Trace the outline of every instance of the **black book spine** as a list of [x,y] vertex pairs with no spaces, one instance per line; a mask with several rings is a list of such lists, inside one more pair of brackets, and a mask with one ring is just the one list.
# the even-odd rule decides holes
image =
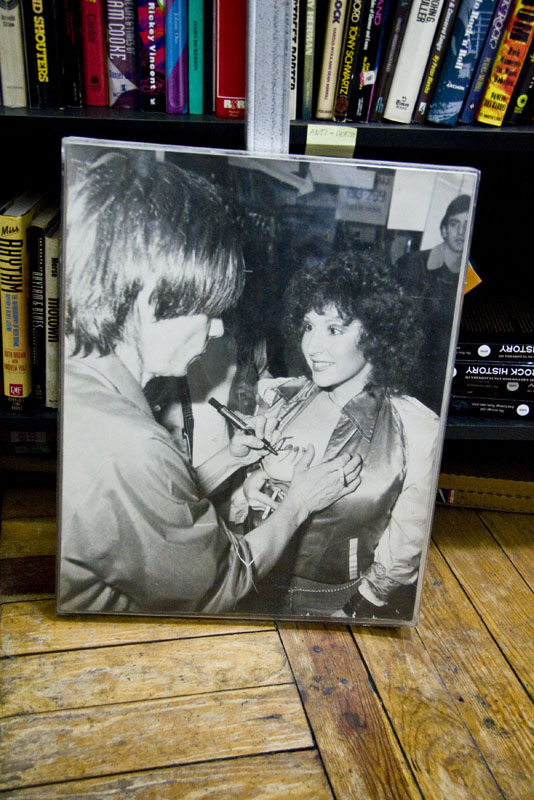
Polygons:
[[62,91],[63,75],[58,40],[59,26],[61,15],[57,4],[63,0],[22,0],[25,61],[26,63],[29,104],[31,108],[58,108],[64,106]]

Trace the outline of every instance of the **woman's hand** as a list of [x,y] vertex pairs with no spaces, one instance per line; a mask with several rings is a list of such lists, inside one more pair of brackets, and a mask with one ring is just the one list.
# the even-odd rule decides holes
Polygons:
[[262,491],[267,479],[266,475],[259,469],[248,475],[243,484],[243,490],[249,506],[256,511],[265,511],[268,509],[276,510],[280,501],[276,502],[271,496]]
[[352,457],[348,454],[343,454],[329,461],[321,463],[311,467],[314,455],[314,448],[310,445],[303,453],[300,459],[294,468],[293,478],[287,493],[287,498],[294,497],[296,501],[304,502],[309,512],[312,513],[323,509],[355,490],[361,482],[360,476],[362,461],[360,456]]
[[247,427],[254,433],[246,433],[238,429],[234,429],[234,434],[229,444],[230,454],[236,458],[244,459],[248,463],[252,463],[267,453],[265,445],[262,439],[266,439],[269,443],[274,444],[279,435],[276,431],[277,421],[273,416],[269,418],[261,415],[253,416],[248,416],[234,412],[238,416],[247,424]]

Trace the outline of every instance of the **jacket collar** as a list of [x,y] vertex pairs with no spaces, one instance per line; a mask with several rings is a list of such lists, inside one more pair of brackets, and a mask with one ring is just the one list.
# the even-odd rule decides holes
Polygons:
[[[370,381],[363,387],[361,392],[347,402],[340,411],[340,420],[336,428],[344,425],[344,421],[350,423],[368,442],[372,438],[378,415],[385,393],[384,388]],[[308,403],[322,390],[309,379],[302,377],[290,381],[277,387],[277,391],[287,405],[293,406],[302,403]]]

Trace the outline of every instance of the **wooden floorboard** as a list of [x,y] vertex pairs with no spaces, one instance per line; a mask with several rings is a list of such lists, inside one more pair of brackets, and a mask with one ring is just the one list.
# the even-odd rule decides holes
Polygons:
[[18,800],[100,800],[123,798],[130,800],[196,800],[208,798],[212,800],[315,800],[334,800],[317,751],[284,752],[257,757],[234,758],[102,778],[63,782],[45,786],[15,790],[0,794]]
[[534,594],[499,544],[475,512],[448,509],[447,517],[439,515],[436,519],[433,530],[433,538],[442,554],[459,581],[474,607],[480,615],[510,664],[529,693],[533,697],[534,631]]
[[47,800],[51,798],[132,798],[136,800],[256,798],[296,798],[300,800],[485,799],[532,800],[534,767],[532,684],[534,653],[534,515],[452,508],[437,508],[419,621],[416,628],[351,628],[339,625],[91,616],[56,617],[52,595],[55,551],[55,490],[21,487],[5,492],[1,514],[0,565],[2,572],[0,765],[2,797]]
[[359,656],[348,628],[287,623],[280,626],[281,636],[296,678],[306,711],[336,797],[351,799],[371,797],[420,798],[420,793],[380,702],[369,679],[365,664]]
[[509,798],[529,800],[533,797],[532,759],[534,752],[534,729],[531,723],[533,713],[532,702],[478,613],[466,599],[464,591],[438,551],[434,546],[431,551],[425,578],[425,599],[417,631],[462,720],[498,784]]

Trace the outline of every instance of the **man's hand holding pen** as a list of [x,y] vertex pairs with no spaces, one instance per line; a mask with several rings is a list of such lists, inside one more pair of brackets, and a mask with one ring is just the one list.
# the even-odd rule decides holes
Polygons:
[[236,458],[246,459],[247,463],[251,463],[265,455],[266,451],[272,454],[278,455],[274,446],[279,435],[276,430],[278,420],[260,415],[254,416],[246,416],[230,410],[214,398],[210,398],[209,402],[230,424],[234,432],[229,445],[230,453]]

